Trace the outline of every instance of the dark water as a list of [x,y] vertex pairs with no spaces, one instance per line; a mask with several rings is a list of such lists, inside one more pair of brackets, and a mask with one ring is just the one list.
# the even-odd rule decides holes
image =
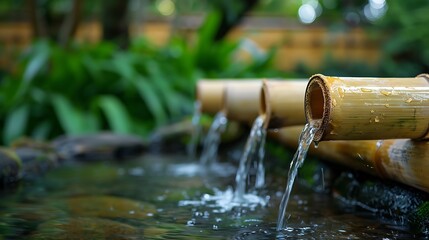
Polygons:
[[234,206],[227,212],[223,206],[217,205],[213,197],[221,198],[233,192],[226,187],[234,185],[235,168],[227,164],[219,166],[216,172],[221,173],[216,176],[211,172],[202,172],[196,162],[186,163],[187,158],[179,156],[154,156],[148,155],[136,160],[122,163],[89,163],[62,167],[54,170],[47,175],[34,182],[21,183],[13,189],[0,191],[0,239],[206,239],[387,239],[406,239],[415,238],[404,229],[391,223],[382,223],[366,212],[356,212],[338,207],[337,203],[329,194],[317,193],[307,188],[298,181],[293,189],[288,208],[287,227],[282,233],[275,232],[279,204],[284,186],[285,175],[278,178],[268,176],[266,181],[267,189],[259,190],[258,194],[268,201],[265,205],[246,207]]

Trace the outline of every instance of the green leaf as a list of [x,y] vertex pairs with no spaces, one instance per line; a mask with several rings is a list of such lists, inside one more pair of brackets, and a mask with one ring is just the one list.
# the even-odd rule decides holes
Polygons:
[[37,125],[33,131],[31,135],[32,138],[38,140],[44,140],[48,138],[50,132],[52,127],[51,126],[51,122],[49,122],[45,121],[47,122],[42,122],[42,123]]
[[79,113],[69,101],[69,100],[64,97],[60,95],[52,95],[52,103],[58,119],[63,130],[68,134],[79,134],[84,132],[83,127],[82,128],[83,123],[82,114]]
[[123,78],[128,80],[133,78],[134,76],[134,72],[135,72],[132,65],[133,59],[132,55],[130,54],[123,53],[120,53],[116,54],[113,60],[113,65],[116,69],[119,75],[121,75]]
[[110,127],[114,131],[120,133],[131,133],[131,122],[127,110],[120,100],[114,96],[101,96],[97,101],[99,106],[105,114]]
[[147,69],[149,74],[152,81],[153,86],[155,87],[159,97],[158,96],[159,100],[163,102],[165,106],[173,116],[178,115],[180,108],[180,103],[175,96],[176,94],[171,88],[168,82],[168,78],[163,74],[160,68],[159,64],[153,61],[149,61],[147,64]]
[[29,109],[27,105],[24,105],[17,108],[13,109],[11,113],[7,116],[5,120],[4,133],[3,139],[5,143],[10,143],[11,141],[24,134],[26,128],[29,115]]
[[33,80],[35,76],[39,73],[42,68],[46,63],[49,57],[50,52],[48,44],[44,42],[35,45],[34,48],[35,54],[30,60],[24,72],[23,79],[24,81],[28,82]]
[[142,76],[138,76],[135,82],[136,88],[140,96],[146,104],[146,105],[151,113],[155,119],[156,124],[159,126],[167,121],[167,116],[164,109],[163,108],[155,91],[155,88],[151,85],[150,81]]

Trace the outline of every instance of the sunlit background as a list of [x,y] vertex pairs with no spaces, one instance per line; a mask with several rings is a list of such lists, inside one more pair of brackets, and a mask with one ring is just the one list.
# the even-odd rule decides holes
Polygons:
[[94,132],[107,129],[125,133],[137,133],[146,137],[157,127],[182,119],[192,112],[195,82],[201,78],[269,78],[308,77],[316,73],[341,76],[414,76],[429,71],[429,3],[424,0],[409,1],[393,0],[240,0],[137,0],[115,1],[51,0],[0,1],[0,95],[2,103],[0,118],[2,142],[7,143],[24,134],[37,139],[48,139],[63,133]]

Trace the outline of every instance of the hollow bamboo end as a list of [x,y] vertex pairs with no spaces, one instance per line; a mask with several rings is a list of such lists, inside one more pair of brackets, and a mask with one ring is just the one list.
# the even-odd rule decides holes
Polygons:
[[200,105],[203,99],[202,92],[202,88],[204,83],[201,82],[203,81],[198,81],[195,87],[195,101],[200,102]]
[[221,106],[220,111],[221,111],[226,115],[224,116],[228,116],[228,108],[227,104],[228,100],[228,96],[226,95],[228,95],[227,90],[228,92],[228,84],[227,84],[223,87],[222,94],[220,105]]
[[319,141],[323,140],[323,137],[327,128],[328,128],[331,109],[331,98],[325,75],[318,74],[311,77],[306,89],[304,105],[305,105],[305,114],[307,122],[316,122],[320,125],[318,129],[315,134],[314,141]]
[[266,129],[270,126],[269,125],[271,114],[271,105],[267,103],[269,103],[269,93],[267,84],[268,84],[265,79],[261,88],[259,102],[260,104],[259,113],[265,117],[265,119],[263,127]]
[[421,77],[426,79],[429,84],[429,74],[425,73],[421,73],[423,74],[420,74],[416,77]]

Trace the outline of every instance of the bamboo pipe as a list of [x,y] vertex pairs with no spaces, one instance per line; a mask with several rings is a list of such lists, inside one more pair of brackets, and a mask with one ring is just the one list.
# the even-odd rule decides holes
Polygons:
[[202,79],[197,82],[196,89],[196,99],[200,104],[200,108],[201,112],[209,114],[216,114],[222,107],[222,102],[224,90],[225,85],[227,81],[219,80],[210,80]]
[[262,87],[260,94],[260,114],[265,115],[265,121],[264,128],[279,128],[289,126],[305,124],[304,103],[305,92],[308,81],[303,79],[296,80],[280,81],[264,81]]
[[250,81],[230,82],[225,85],[222,111],[224,111],[225,115],[229,120],[233,120],[242,122],[251,123],[255,120],[259,113],[259,95],[261,90],[262,84],[262,79],[255,81]]
[[[397,181],[424,191],[429,193],[429,141],[417,141],[406,139],[392,139],[388,140],[369,140],[347,141],[332,141],[320,142],[317,149],[313,146],[310,147],[309,153],[327,160],[336,163],[383,178]],[[303,127],[301,126],[282,128],[276,133],[271,133],[271,136],[288,146],[293,148],[297,148],[297,140]]]
[[429,137],[429,75],[423,74],[413,78],[357,78],[329,77],[319,74],[312,76],[306,89],[305,102],[305,114],[308,122],[319,121],[321,125],[317,131],[314,140],[318,141],[329,140],[360,140],[405,138],[418,139]]
[[223,106],[224,93],[224,89],[227,84],[232,83],[238,84],[247,82],[260,81],[263,79],[242,79],[244,80],[238,79],[200,79],[196,85],[196,100],[200,102],[200,109],[202,113],[211,114],[215,114],[221,110]]

